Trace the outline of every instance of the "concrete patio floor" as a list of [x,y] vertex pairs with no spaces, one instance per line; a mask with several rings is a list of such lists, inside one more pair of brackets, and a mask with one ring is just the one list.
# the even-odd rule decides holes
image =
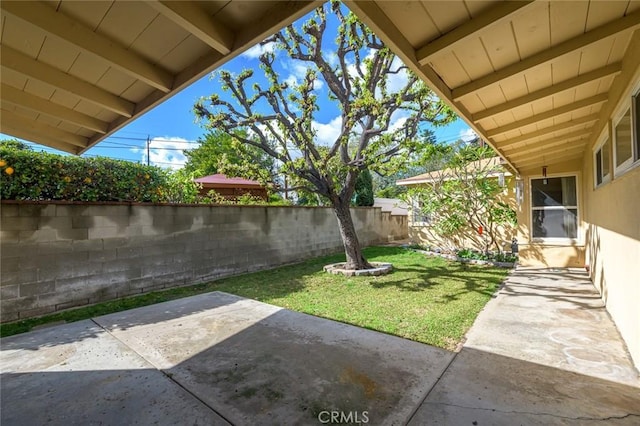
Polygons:
[[522,269],[515,271],[476,321],[461,352],[457,353],[218,292],[196,296],[9,337],[0,340],[1,398],[1,425],[61,424],[155,424],[316,425],[336,422],[384,425],[578,425],[605,424],[636,425],[640,423],[640,383],[622,342],[593,287],[581,272]]

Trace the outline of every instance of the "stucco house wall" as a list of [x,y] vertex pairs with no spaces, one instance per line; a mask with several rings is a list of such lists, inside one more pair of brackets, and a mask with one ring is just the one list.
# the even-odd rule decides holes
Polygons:
[[[433,227],[427,222],[423,222],[415,221],[415,216],[409,213],[409,238],[413,243],[431,247],[449,250],[453,249],[468,248],[483,251],[487,237],[486,231],[481,236],[475,227],[469,226],[456,233],[444,235],[434,231]],[[497,242],[501,250],[510,251],[512,239],[516,236],[517,226],[497,226]],[[504,202],[515,208],[515,179],[510,177],[505,180],[506,186],[500,196],[500,201]],[[496,249],[494,246],[489,249]]]
[[[610,180],[597,186],[594,176],[595,165],[594,157],[602,137],[593,139],[582,159],[548,165],[547,176],[577,175],[578,179],[579,227],[577,241],[563,244],[552,244],[531,240],[531,205],[530,180],[541,176],[541,169],[521,170],[524,190],[523,202],[518,210],[518,238],[520,242],[520,264],[524,266],[565,267],[578,267],[587,269],[593,282],[626,343],[636,366],[640,368],[640,311],[637,306],[640,299],[640,218],[640,159],[636,160],[629,168],[617,174],[614,170],[613,147],[608,158],[611,172]],[[613,141],[612,126],[615,111],[640,91],[640,67],[637,63],[626,76],[628,83],[624,90],[610,93],[609,105],[604,112],[609,119],[599,133]],[[635,109],[636,121],[640,111]],[[633,137],[640,138],[637,131]]]

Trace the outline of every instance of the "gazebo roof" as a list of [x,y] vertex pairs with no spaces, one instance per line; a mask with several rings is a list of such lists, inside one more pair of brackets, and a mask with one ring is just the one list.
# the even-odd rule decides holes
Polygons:
[[195,183],[196,182],[204,184],[208,184],[212,186],[242,187],[246,188],[250,187],[255,188],[261,188],[264,186],[256,181],[251,180],[242,178],[234,177],[228,177],[223,174],[214,174],[211,175],[195,179]]

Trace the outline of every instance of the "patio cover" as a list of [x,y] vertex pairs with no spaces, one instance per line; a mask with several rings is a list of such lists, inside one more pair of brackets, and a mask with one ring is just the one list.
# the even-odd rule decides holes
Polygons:
[[[518,171],[583,157],[586,148],[600,135],[614,107],[607,99],[616,99],[635,77],[640,61],[640,1],[408,1],[346,0],[346,4],[446,101],[506,162],[508,168]],[[2,48],[2,132],[78,154],[84,151],[168,97],[322,3],[299,1],[214,1],[84,2],[64,0],[39,3],[2,1]]]

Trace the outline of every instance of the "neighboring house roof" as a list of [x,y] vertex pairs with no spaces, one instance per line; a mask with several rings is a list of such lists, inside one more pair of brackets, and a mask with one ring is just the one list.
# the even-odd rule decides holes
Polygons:
[[207,186],[225,187],[246,188],[261,188],[264,186],[256,181],[251,180],[237,177],[230,178],[223,174],[215,174],[195,179],[195,182],[203,184],[203,185],[208,184]]
[[[450,169],[443,169],[422,174],[412,177],[396,181],[396,185],[407,186],[425,183],[430,183],[443,180],[453,179],[456,177],[454,171]],[[491,158],[483,159],[469,163],[466,168],[469,172],[480,170],[496,169],[487,173],[485,177],[496,177],[503,173],[506,176],[512,175],[509,171],[503,167],[503,162],[501,158],[496,156]]]
[[408,216],[408,205],[403,201],[399,199],[391,198],[379,198],[374,198],[374,203],[373,207],[380,207],[382,212],[389,212],[394,215]]

